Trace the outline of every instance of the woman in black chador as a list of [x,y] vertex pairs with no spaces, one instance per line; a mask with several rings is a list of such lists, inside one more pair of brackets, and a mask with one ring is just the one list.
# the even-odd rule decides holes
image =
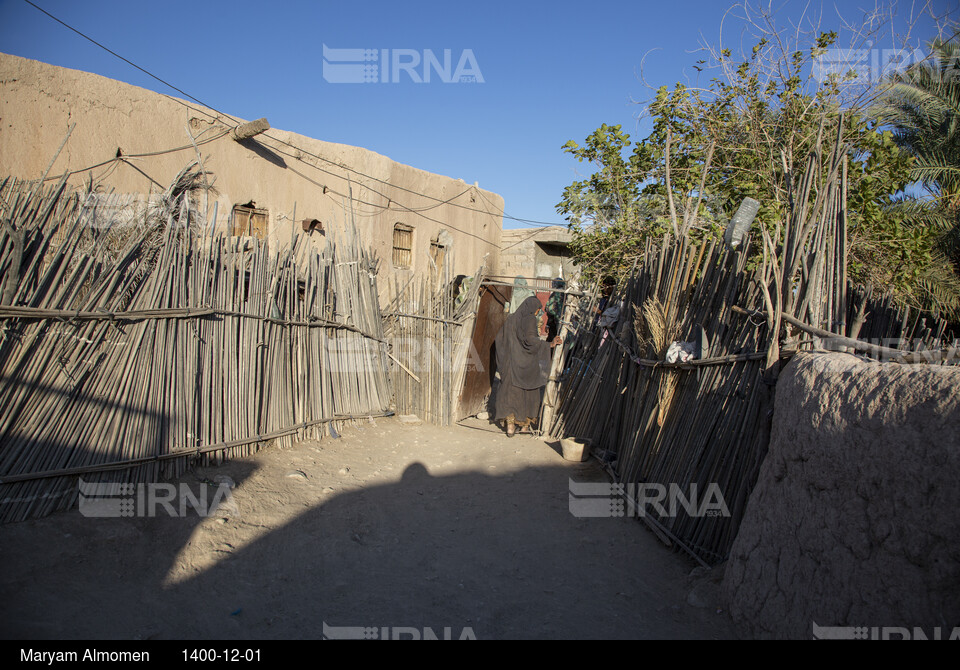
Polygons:
[[539,339],[539,325],[544,313],[539,298],[530,295],[513,314],[508,317],[496,339],[497,366],[501,379],[496,399],[496,420],[506,420],[506,436],[513,436],[518,428],[528,431],[539,415],[542,389],[546,384],[549,373],[551,349],[562,341],[558,337],[549,343]]

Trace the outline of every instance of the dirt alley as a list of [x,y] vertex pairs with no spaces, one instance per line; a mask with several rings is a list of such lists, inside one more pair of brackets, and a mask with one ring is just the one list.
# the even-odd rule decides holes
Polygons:
[[493,426],[474,419],[461,426],[406,425],[391,417],[344,428],[341,438],[299,443],[290,449],[268,448],[251,457],[192,471],[178,481],[197,490],[218,475],[227,475],[237,484],[231,495],[236,508],[204,518],[192,513],[184,517],[89,518],[75,510],[38,520],[0,526],[0,628],[5,639],[321,639],[327,627],[403,627],[439,637],[513,638],[712,639],[737,637],[718,597],[716,570],[704,573],[692,560],[663,546],[637,518],[575,518],[568,508],[568,481],[608,481],[596,461],[575,464],[562,460],[558,444],[527,436],[506,437]]

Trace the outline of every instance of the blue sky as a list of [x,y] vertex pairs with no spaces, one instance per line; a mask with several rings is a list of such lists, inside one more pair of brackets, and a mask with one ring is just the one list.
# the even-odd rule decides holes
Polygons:
[[[700,44],[720,42],[739,41],[744,32],[743,11],[727,1],[687,0],[683,2],[488,2],[476,4],[443,2],[263,2],[230,1],[33,0],[37,5],[143,68],[222,112],[249,119],[266,116],[272,126],[328,141],[361,146],[416,167],[471,182],[504,196],[508,216],[551,223],[565,223],[554,209],[564,187],[590,170],[560,150],[569,139],[580,142],[602,123],[621,124],[634,139],[647,135],[651,126],[639,116],[653,86],[698,83],[693,67]],[[0,0],[0,51],[94,73],[172,95],[176,93],[59,24],[22,0]],[[385,49],[404,60],[451,52],[452,70],[460,59],[480,74],[484,82],[443,83],[435,73],[430,83],[414,83],[407,72],[395,72],[397,83],[332,83],[324,78],[323,45],[336,49]],[[854,20],[870,2],[788,2],[774,3],[779,22],[821,16],[824,28],[840,29],[838,14]],[[900,26],[915,3],[899,3],[896,9]],[[939,0],[934,9],[958,11],[957,1]],[[931,23],[924,22],[916,38],[927,39]],[[505,228],[529,225],[508,219]],[[423,76],[423,63],[412,69]]]

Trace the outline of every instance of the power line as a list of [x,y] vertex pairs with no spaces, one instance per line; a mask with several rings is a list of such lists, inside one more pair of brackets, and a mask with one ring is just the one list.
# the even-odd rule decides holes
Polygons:
[[[446,204],[462,208],[471,211],[493,215],[520,222],[543,226],[563,225],[558,224],[514,217],[501,210],[496,214],[451,201],[467,192],[467,190],[453,198],[445,200],[391,183],[342,164],[333,161],[287,141],[269,134],[265,133],[266,137],[312,157],[371,180],[387,185],[392,188],[411,193],[437,202],[436,205],[418,210],[407,206],[367,186],[368,189],[407,211],[418,215],[428,220],[440,223],[465,234],[484,239],[477,235],[459,229],[445,222],[426,216],[421,212]],[[126,58],[89,36],[53,15],[30,0],[23,0],[28,4],[63,26],[85,39],[152,78],[200,105],[212,110],[221,116],[236,122],[240,121],[226,113],[221,111],[179,88]],[[154,155],[180,150],[186,147],[158,152],[153,152],[145,155]],[[310,166],[334,177],[343,178],[316,166]],[[477,193],[495,209],[499,209],[487,200],[478,187]],[[301,173],[296,172],[302,177],[329,190],[325,185],[314,182]],[[389,208],[373,203],[357,201],[374,207]],[[180,100],[164,95],[170,99],[180,104],[184,104]],[[87,169],[91,169],[107,164],[109,160]],[[306,164],[311,165],[298,157],[286,154],[293,158],[297,158]],[[219,139],[222,135],[212,139]],[[337,193],[343,197],[347,196]]]
[[[373,203],[367,202],[351,195],[341,193],[332,188],[314,180],[301,172],[288,166],[291,171],[307,181],[324,189],[325,194],[331,193],[358,203],[375,207],[386,209],[384,206]],[[400,202],[392,201],[414,214],[428,220],[439,224],[468,236],[474,237],[493,247],[500,248],[489,240],[481,236],[466,230],[461,229],[447,222],[427,216],[419,212],[405,208]]]
[[[551,223],[514,217],[509,215],[504,210],[500,213],[504,217],[522,223],[526,223],[548,227],[559,226],[564,226],[567,224],[557,223]],[[496,207],[486,199],[483,193],[478,191],[478,194],[492,206]]]
[[[173,148],[141,153],[122,154],[96,164],[90,166],[69,171],[70,175],[88,171],[113,163],[123,162],[126,158],[139,158],[152,157],[194,148],[194,144],[189,144]],[[216,135],[196,142],[196,146],[201,146],[217,140],[229,134],[230,130],[224,130]],[[45,181],[58,180],[63,176],[48,176]],[[103,179],[107,173],[98,177],[98,180]]]
[[178,88],[172,84],[160,78],[117,53],[56,17],[34,3],[30,0],[23,0],[27,3],[67,28],[118,58],[122,60],[145,74],[196,102],[211,109],[217,110]]
[[[357,170],[345,164],[334,161],[313,153],[302,147],[291,143],[268,133],[263,134],[269,138],[312,157],[371,180],[387,185],[393,188],[443,203],[448,202],[432,196],[397,185]],[[560,223],[554,223],[514,217],[501,210],[496,215],[519,222],[545,226],[565,225]],[[458,203],[448,203],[470,211],[491,214],[489,212]],[[487,199],[478,187],[477,192],[482,198]],[[317,166],[311,166],[317,169],[322,169]]]

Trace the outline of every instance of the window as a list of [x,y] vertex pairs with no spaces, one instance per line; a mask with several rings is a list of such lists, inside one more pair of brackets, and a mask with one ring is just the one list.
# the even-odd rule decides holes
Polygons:
[[410,268],[412,261],[413,235],[414,228],[410,226],[400,223],[396,223],[394,229],[392,259],[393,266],[399,268]]
[[438,271],[442,271],[446,249],[445,245],[440,244],[439,239],[431,240],[430,249],[430,255]]
[[244,205],[236,205],[233,209],[233,235],[251,236],[262,238],[266,237],[268,225],[268,210],[255,207],[257,204],[252,201]]

